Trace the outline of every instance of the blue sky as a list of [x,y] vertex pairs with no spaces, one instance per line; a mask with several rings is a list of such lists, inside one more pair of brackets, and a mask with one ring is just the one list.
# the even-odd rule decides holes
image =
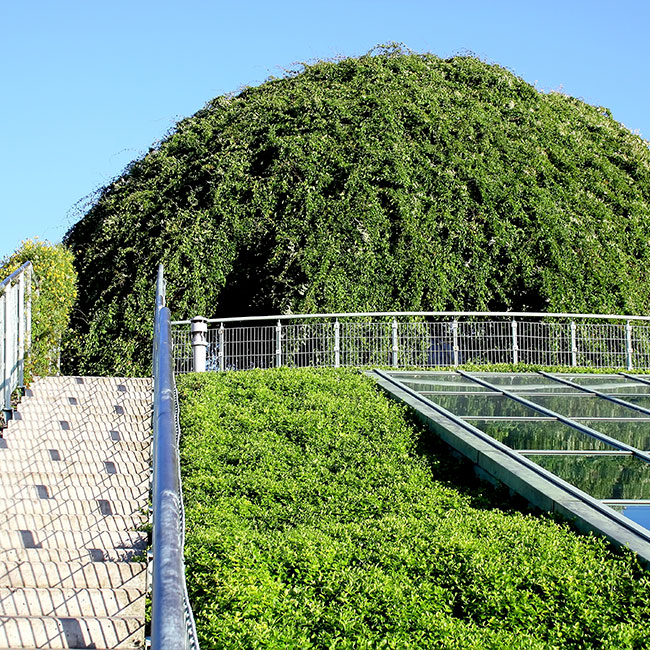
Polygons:
[[0,151],[0,259],[15,250],[23,239],[36,236],[56,243],[82,214],[84,202],[169,131],[180,118],[193,114],[213,97],[278,76],[295,62],[362,54],[381,43],[402,42],[412,50],[446,57],[470,51],[487,61],[500,64],[542,90],[558,90],[612,110],[615,118],[650,140],[650,81],[648,43],[650,4],[647,0],[450,1],[424,0],[231,1],[114,0],[110,2],[58,0],[3,2],[0,8],[1,122]]

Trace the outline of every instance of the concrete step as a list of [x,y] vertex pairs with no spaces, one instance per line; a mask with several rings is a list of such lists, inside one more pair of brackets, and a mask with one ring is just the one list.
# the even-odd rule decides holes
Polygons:
[[0,562],[17,563],[23,562],[50,563],[66,563],[75,562],[83,564],[91,562],[126,562],[141,561],[145,553],[143,549],[67,548],[22,548],[0,549]]
[[57,406],[64,406],[74,408],[87,408],[96,401],[100,407],[108,403],[133,403],[137,401],[145,403],[151,408],[152,400],[152,391],[133,390],[125,392],[104,388],[92,391],[83,390],[83,385],[78,388],[66,388],[59,390],[52,388],[42,388],[34,387],[26,389],[25,395],[17,405],[18,410],[30,408],[33,403],[40,405],[47,402]]
[[124,452],[133,451],[147,453],[151,446],[151,439],[129,434],[126,435],[119,430],[106,430],[95,438],[90,443],[88,439],[65,438],[51,433],[40,436],[35,436],[11,435],[5,433],[5,437],[0,439],[0,453],[7,449],[33,451],[53,449],[68,451],[86,451],[93,449]]
[[120,500],[127,500],[131,506],[138,508],[147,506],[149,495],[149,484],[145,484],[135,487],[126,487],[100,484],[94,485],[65,485],[38,483],[20,485],[12,484],[0,480],[0,494],[7,499],[56,499],[57,501],[69,499],[89,500],[100,499],[111,501]]
[[151,392],[138,392],[124,393],[112,390],[105,390],[92,392],[75,390],[36,390],[27,389],[24,397],[18,405],[19,409],[29,410],[26,407],[42,408],[46,403],[48,407],[57,409],[61,408],[86,411],[96,409],[101,410],[114,404],[131,405],[135,406],[139,409],[144,408],[151,410]]
[[90,393],[107,390],[125,394],[129,394],[134,391],[151,392],[153,384],[151,378],[92,377],[86,376],[80,377],[60,376],[58,377],[48,377],[36,378],[28,388],[37,396],[39,392],[50,391],[60,391],[75,390],[86,393]]
[[105,432],[115,430],[120,432],[125,439],[134,441],[138,440],[143,441],[150,437],[151,427],[151,417],[147,415],[137,416],[133,415],[129,416],[119,415],[112,416],[106,415],[99,415],[93,419],[77,419],[67,416],[45,421],[37,417],[27,420],[26,418],[20,421],[20,425],[5,431],[4,435],[7,439],[22,437],[37,440],[43,437],[57,439],[76,439],[93,440],[101,437]]
[[82,474],[63,469],[60,473],[55,471],[49,472],[9,472],[5,474],[0,474],[0,495],[4,487],[26,485],[33,485],[40,484],[60,487],[75,486],[95,486],[100,485],[107,488],[115,486],[128,487],[138,487],[149,483],[149,476],[139,476],[121,475],[104,473],[100,475],[94,474]]
[[0,645],[6,645],[12,648],[45,647],[53,649],[74,648],[93,648],[102,647],[120,649],[144,644],[144,619],[136,617],[123,617],[117,618],[95,617],[76,618],[72,617],[4,617],[0,618]]
[[150,468],[149,464],[131,462],[123,460],[119,462],[112,460],[104,460],[103,454],[96,455],[96,460],[89,462],[54,460],[44,461],[24,459],[7,459],[0,453],[0,475],[15,474],[26,472],[33,473],[52,473],[97,475],[110,474],[136,476],[146,479],[150,473]]
[[0,548],[6,549],[19,548],[84,548],[107,549],[145,549],[147,544],[147,533],[138,531],[90,530],[60,530],[47,528],[47,530],[21,529],[6,529],[0,530]]
[[146,585],[146,562],[95,562],[90,561],[65,563],[53,562],[0,562],[0,586],[13,588],[24,587],[55,588],[124,588],[144,590]]
[[6,513],[10,508],[12,513],[26,515],[30,514],[50,516],[65,515],[97,515],[144,516],[148,516],[148,508],[129,501],[100,499],[70,500],[44,499],[39,498],[23,499],[13,499],[0,498],[0,513]]
[[20,417],[14,420],[25,423],[34,420],[38,417],[47,421],[72,419],[77,422],[84,421],[95,421],[99,418],[130,417],[137,419],[145,417],[151,417],[152,410],[151,403],[144,400],[128,400],[120,401],[113,399],[105,400],[97,399],[83,407],[78,403],[70,405],[70,400],[77,401],[75,397],[68,397],[68,403],[51,403],[42,401],[36,404],[36,400],[19,411]]
[[[0,513],[0,530],[32,530],[42,534],[43,530],[56,529],[68,531],[130,531],[138,529],[147,521],[147,517],[141,514],[132,516],[112,515],[104,515],[99,512],[86,515],[69,515],[57,513],[41,514],[26,514],[4,511]],[[2,539],[0,539],[0,546],[2,546]]]
[[20,428],[14,428],[10,433],[5,432],[5,437],[8,441],[17,440],[26,440],[38,443],[44,439],[56,441],[72,441],[79,442],[86,441],[86,445],[92,445],[97,440],[109,439],[116,441],[111,432],[119,433],[118,439],[130,442],[148,443],[151,438],[151,428],[149,420],[138,422],[129,419],[128,423],[116,416],[115,420],[106,420],[102,422],[98,422],[75,424],[65,420],[55,420],[50,423],[36,422],[29,425],[25,424]]
[[15,461],[37,462],[92,463],[100,461],[111,461],[117,463],[130,463],[148,468],[151,464],[151,454],[147,451],[121,450],[112,448],[100,449],[93,447],[64,450],[54,447],[50,448],[20,449],[7,447],[0,447],[0,461]]
[[124,617],[141,616],[145,606],[145,592],[134,589],[68,589],[54,588],[50,589],[34,588],[0,588],[0,616],[45,616],[68,617]]

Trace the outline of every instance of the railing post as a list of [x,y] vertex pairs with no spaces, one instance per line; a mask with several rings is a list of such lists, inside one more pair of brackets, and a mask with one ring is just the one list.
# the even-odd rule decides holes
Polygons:
[[225,369],[225,329],[223,321],[219,328],[219,353],[218,351],[219,358],[219,370],[223,372]]
[[336,368],[340,367],[340,324],[337,318],[334,324],[334,367]]
[[452,336],[453,358],[453,365],[458,367],[459,363],[459,356],[458,333],[458,321],[454,318],[452,325]]
[[281,322],[279,319],[276,326],[276,347],[275,354],[276,364],[275,362],[276,367],[280,367],[282,364],[282,356],[281,339],[282,335]]
[[7,301],[7,290],[0,297],[0,316],[2,319],[2,331],[3,339],[0,343],[0,354],[1,364],[0,368],[1,372],[0,377],[2,381],[2,393],[0,397],[2,400],[2,410],[4,415],[5,425],[11,414],[11,409],[10,392],[8,400],[7,395],[7,390],[10,385],[9,379],[7,374],[7,370],[9,365],[7,343],[8,339],[7,322],[8,312]]
[[24,388],[24,369],[25,347],[25,279],[24,273],[19,276],[18,293],[18,348],[17,352],[18,362],[18,388]]
[[511,322],[512,338],[512,352],[513,364],[517,364],[519,359],[518,358],[518,349],[519,351],[518,343],[517,322],[514,317]]
[[633,369],[633,358],[632,337],[632,333],[631,322],[628,320],[625,327],[626,335],[626,352],[627,370],[630,371]]
[[571,345],[571,365],[576,368],[577,365],[577,354],[576,331],[576,323],[572,320],[570,323]]
[[396,319],[393,319],[392,324],[392,367],[398,367],[398,324]]
[[190,334],[193,353],[193,372],[206,372],[207,340],[207,319],[202,316],[195,316],[191,321],[191,330]]
[[11,402],[11,395],[12,391],[11,382],[13,359],[12,330],[13,320],[11,312],[11,304],[13,296],[13,288],[10,281],[6,287],[4,294],[3,316],[4,326],[4,340],[3,345],[4,349],[3,368],[3,408],[5,416],[5,421],[11,418],[12,409]]

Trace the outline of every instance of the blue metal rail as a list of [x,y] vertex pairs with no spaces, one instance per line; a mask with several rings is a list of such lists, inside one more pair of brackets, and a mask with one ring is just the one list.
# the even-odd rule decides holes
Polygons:
[[153,566],[152,579],[151,642],[153,650],[184,650],[199,647],[192,613],[187,593],[183,550],[184,542],[184,520],[178,446],[179,431],[175,381],[172,365],[172,341],[169,309],[165,305],[165,284],[162,265],[160,264],[157,277],[153,353],[154,401],[153,426],[153,465],[152,498],[153,515],[152,558]]

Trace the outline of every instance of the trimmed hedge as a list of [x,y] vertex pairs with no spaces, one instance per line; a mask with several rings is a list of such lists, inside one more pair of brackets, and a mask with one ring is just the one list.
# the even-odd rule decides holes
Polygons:
[[376,391],[372,380],[351,370],[274,370],[179,376],[182,425],[181,456],[187,524],[186,561],[190,594],[204,648],[401,649],[646,648],[650,637],[650,579],[630,552],[616,553],[601,539],[577,534],[565,524],[517,509],[506,495],[474,480],[471,468],[450,458],[411,420],[403,408]]

